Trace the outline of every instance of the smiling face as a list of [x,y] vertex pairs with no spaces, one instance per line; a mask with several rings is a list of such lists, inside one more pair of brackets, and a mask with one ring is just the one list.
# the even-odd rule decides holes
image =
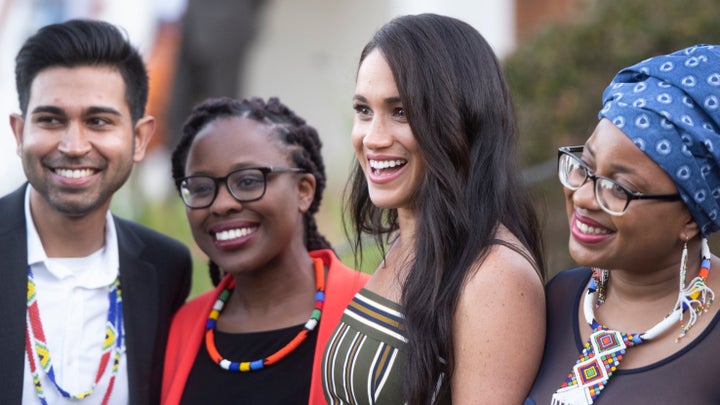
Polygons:
[[[303,230],[303,213],[307,211],[312,201],[315,183],[311,174],[284,172],[280,173],[268,173],[265,196],[256,201],[240,203],[230,193],[224,183],[220,184],[215,201],[207,208],[186,210],[193,237],[200,248],[224,271],[234,273],[256,269],[270,265],[296,249],[304,249]],[[246,118],[232,117],[218,119],[207,124],[198,132],[189,149],[185,175],[205,175],[213,177],[224,177],[231,171],[246,167],[293,167],[289,156],[290,148],[282,144],[271,132],[271,127]]]
[[25,173],[32,186],[31,205],[34,210],[59,212],[63,215],[74,217],[84,216],[94,212],[104,213],[108,208],[113,193],[121,187],[129,176],[133,163],[141,160],[144,156],[146,146],[154,130],[154,120],[150,117],[143,118],[133,125],[125,96],[125,84],[121,75],[111,68],[91,66],[73,68],[55,67],[42,70],[32,82],[26,117],[11,115],[11,123],[17,142],[17,152],[21,157]]
[[403,105],[390,67],[380,51],[376,49],[369,53],[360,66],[353,100],[355,112],[352,134],[352,141],[358,161],[365,175],[368,185],[369,195],[374,205],[383,208],[412,209],[414,197],[425,173],[425,165],[419,148],[406,117]]
[[[623,216],[612,216],[601,209],[595,198],[592,179],[575,191],[565,188],[566,209],[571,231],[569,243],[569,251],[574,260],[581,265],[613,269],[657,269],[677,262],[683,239],[694,237],[697,231],[687,208],[681,201],[632,200]],[[653,161],[646,155],[618,128],[606,119],[602,119],[591,136],[586,142],[582,158],[593,174],[608,177],[632,191],[652,194],[672,194],[678,191],[670,177]]]

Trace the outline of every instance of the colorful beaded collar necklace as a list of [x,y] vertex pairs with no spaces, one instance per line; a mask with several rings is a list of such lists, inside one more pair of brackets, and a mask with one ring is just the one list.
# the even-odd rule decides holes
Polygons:
[[[676,341],[685,336],[686,332],[695,324],[698,315],[708,310],[714,299],[714,293],[705,283],[709,274],[710,266],[710,255],[707,240],[703,238],[702,247],[702,263],[698,275],[685,287],[685,267],[687,259],[687,251],[683,252],[681,263],[680,292],[676,305],[666,317],[644,333],[626,333],[610,329],[594,320],[593,299],[598,292],[597,306],[604,301],[603,293],[604,284],[603,270],[594,269],[583,303],[583,311],[585,319],[592,329],[591,335],[575,365],[565,381],[552,397],[551,405],[585,405],[592,404],[606,386],[610,378],[617,369],[627,349],[653,339],[663,334],[680,320],[681,333]],[[690,317],[686,325],[683,321],[683,313],[689,310]]]
[[102,401],[102,405],[107,405],[111,395],[118,370],[121,353],[123,336],[122,322],[122,297],[119,276],[111,283],[108,296],[109,302],[108,318],[107,318],[100,362],[95,379],[91,387],[87,390],[78,394],[71,394],[60,386],[56,379],[55,373],[46,339],[42,325],[36,293],[36,286],[30,265],[28,271],[27,311],[28,320],[26,324],[26,351],[36,393],[42,405],[48,405],[46,400],[35,360],[36,354],[41,367],[63,397],[80,400],[91,395],[106,372],[112,354],[113,360],[111,374],[107,389]]
[[245,372],[259,370],[276,363],[284,358],[296,349],[307,337],[310,332],[316,327],[320,320],[322,312],[325,296],[325,278],[324,265],[322,259],[314,258],[314,265],[316,285],[315,302],[315,306],[310,318],[305,324],[303,329],[288,343],[276,352],[262,359],[251,361],[236,362],[231,360],[225,359],[218,351],[215,344],[214,332],[216,327],[217,320],[225,304],[231,293],[232,289],[224,289],[215,303],[209,315],[206,327],[205,340],[207,350],[212,360],[216,362],[222,368],[230,371]]

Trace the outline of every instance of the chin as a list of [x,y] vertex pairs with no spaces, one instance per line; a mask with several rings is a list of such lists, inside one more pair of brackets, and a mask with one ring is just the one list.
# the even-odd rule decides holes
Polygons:
[[382,192],[373,192],[372,189],[369,193],[370,201],[377,207],[383,209],[390,209],[397,208],[397,200],[389,196]]

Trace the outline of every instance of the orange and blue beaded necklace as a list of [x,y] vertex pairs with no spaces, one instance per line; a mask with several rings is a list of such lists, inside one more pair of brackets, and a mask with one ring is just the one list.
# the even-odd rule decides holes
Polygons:
[[219,316],[224,306],[232,291],[231,289],[224,289],[215,303],[209,315],[206,326],[205,341],[208,353],[213,361],[224,369],[237,372],[246,372],[259,370],[276,363],[284,358],[292,352],[307,338],[308,334],[314,330],[320,320],[325,298],[325,278],[324,265],[321,259],[313,258],[314,264],[316,288],[315,299],[315,306],[310,318],[305,324],[303,329],[288,343],[276,352],[262,359],[251,361],[236,362],[231,360],[225,359],[218,351],[216,347],[214,333]]
[[103,405],[108,404],[113,388],[115,379],[119,369],[119,365],[122,348],[123,331],[122,310],[122,297],[119,276],[109,285],[110,289],[108,296],[109,301],[108,318],[107,318],[100,362],[93,384],[90,388],[78,394],[71,394],[60,386],[56,379],[55,372],[41,321],[40,312],[36,294],[36,287],[31,267],[29,265],[28,272],[26,338],[25,346],[36,393],[42,405],[47,405],[47,400],[44,393],[34,355],[37,355],[40,366],[63,397],[80,400],[91,395],[99,382],[105,374],[112,355],[111,375],[106,392],[102,401]]

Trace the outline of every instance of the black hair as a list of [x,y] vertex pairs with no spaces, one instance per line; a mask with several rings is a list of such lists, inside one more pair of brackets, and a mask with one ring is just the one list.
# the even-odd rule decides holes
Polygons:
[[[326,183],[325,167],[321,153],[322,144],[316,129],[306,124],[305,120],[298,116],[277,98],[269,98],[267,102],[260,98],[238,100],[225,97],[209,99],[195,106],[184,124],[181,137],[172,154],[172,175],[179,187],[177,180],[186,176],[186,165],[190,147],[197,134],[210,123],[220,119],[239,117],[251,119],[272,128],[272,132],[282,143],[291,147],[291,159],[295,165],[315,177],[316,185],[312,203],[304,216],[304,228],[305,245],[308,250],[331,249],[331,245],[319,231],[315,219],[315,215],[319,209]],[[214,284],[218,285],[221,275],[217,265],[210,261],[210,274]]]
[[[416,221],[414,255],[411,259],[409,273],[402,286],[402,304],[409,347],[404,384],[406,402],[414,404],[425,404],[448,397],[454,364],[452,336],[453,318],[463,284],[477,260],[485,257],[499,225],[507,227],[531,253],[540,272],[544,272],[540,230],[534,207],[522,181],[516,159],[516,132],[512,102],[501,67],[492,49],[479,32],[459,19],[430,14],[397,17],[379,29],[361,53],[360,64],[372,50],[379,50],[391,68],[409,124],[426,166],[426,173],[414,197]],[[379,209],[371,203],[364,174],[357,161],[346,191],[346,215],[352,223],[354,251],[362,253],[362,232],[372,233],[381,249],[398,227],[397,209]]]
[[32,82],[41,71],[54,67],[105,66],[117,70],[123,78],[126,87],[125,98],[128,105],[133,123],[137,122],[144,114],[148,96],[148,78],[147,71],[140,54],[129,42],[125,35],[116,27],[106,22],[94,20],[70,20],[65,22],[45,26],[32,36],[26,40],[16,57],[15,73],[19,104],[23,117],[26,116],[30,95]]

